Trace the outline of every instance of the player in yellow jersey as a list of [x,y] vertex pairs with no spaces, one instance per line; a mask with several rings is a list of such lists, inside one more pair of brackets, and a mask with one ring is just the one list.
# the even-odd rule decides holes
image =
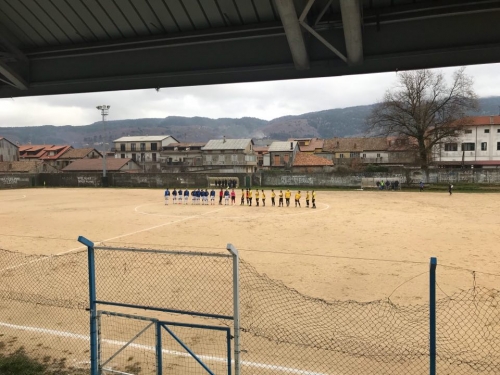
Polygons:
[[306,193],[306,208],[309,208],[310,195],[308,190]]
[[272,206],[275,206],[275,199],[276,195],[274,191],[274,189],[272,189],[271,194],[271,198]]
[[257,189],[255,193],[256,205],[258,208],[259,204],[259,190]]
[[248,196],[249,206],[253,205],[252,204],[252,191],[250,188],[248,191]]
[[300,202],[301,195],[299,190],[295,195],[295,206],[296,208],[298,204],[299,209],[301,207]]
[[265,199],[266,197],[263,189],[262,191],[261,189],[262,203],[263,208],[265,205]]
[[315,202],[316,200],[316,194],[314,190],[312,192],[312,208],[314,208],[315,210],[316,206]]
[[291,193],[289,189],[287,189],[287,191],[285,193],[285,199],[287,207],[289,207],[290,203],[290,201]]
[[282,190],[280,190],[279,197],[279,207],[283,207],[283,194]]

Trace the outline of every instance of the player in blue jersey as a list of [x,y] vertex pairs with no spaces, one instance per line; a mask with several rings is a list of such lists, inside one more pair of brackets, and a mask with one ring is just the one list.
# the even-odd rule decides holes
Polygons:
[[229,204],[230,192],[226,187],[226,190],[224,192],[225,205],[228,205]]
[[191,192],[192,201],[192,205],[195,204],[196,198],[196,190],[193,189]]
[[186,189],[184,191],[184,204],[186,205],[188,204],[189,196],[189,191],[190,190]]
[[176,204],[177,198],[177,192],[175,188],[174,188],[172,192],[172,198],[173,196],[172,200],[174,205]]
[[210,195],[211,205],[214,205],[215,197],[215,191],[212,187],[211,193],[210,191]]
[[209,204],[208,199],[209,201],[209,193],[207,189],[205,189],[205,204],[207,205]]
[[168,203],[170,196],[170,192],[168,188],[167,188],[164,193],[165,205],[168,205]]
[[178,199],[178,204],[182,204],[182,200],[183,192],[180,188],[177,193]]

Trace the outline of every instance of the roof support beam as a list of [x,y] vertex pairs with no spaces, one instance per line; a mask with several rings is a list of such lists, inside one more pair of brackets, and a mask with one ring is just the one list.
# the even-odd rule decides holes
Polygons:
[[359,65],[363,63],[363,52],[362,29],[361,25],[362,21],[360,0],[340,0],[341,13],[347,53],[347,61],[349,65]]
[[[21,76],[8,65],[0,59],[0,74],[4,76],[11,84],[11,86],[13,86],[21,90],[27,90],[29,85],[28,84]],[[1,81],[5,82],[4,80]]]
[[306,48],[302,31],[299,22],[293,1],[294,0],[274,0],[279,13],[285,32],[294,63],[296,70],[306,70],[310,67],[308,54]]

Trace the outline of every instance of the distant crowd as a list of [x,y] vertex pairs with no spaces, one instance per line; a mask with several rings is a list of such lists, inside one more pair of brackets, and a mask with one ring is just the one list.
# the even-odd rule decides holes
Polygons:
[[[218,194],[218,205],[236,205],[236,193],[233,187],[230,191],[228,187],[217,192],[213,188],[209,193],[208,189],[200,189],[190,190],[174,189],[171,191],[167,188],[164,193],[165,205],[169,204],[171,197],[173,204],[185,205],[189,204],[189,200],[191,197],[191,204],[204,205],[209,205],[209,200],[211,205],[215,205],[216,197]],[[297,191],[294,195],[288,188],[284,193],[281,189],[278,194],[272,188],[270,194],[271,202],[271,206],[276,206],[276,198],[278,198],[278,207],[290,206],[290,201],[293,195],[295,203],[295,207],[301,207],[301,200],[302,196],[301,191]],[[255,197],[255,206],[266,206],[266,192],[263,190],[241,189],[240,206],[246,205],[251,206]],[[316,193],[313,189],[311,193],[307,190],[305,196],[306,208],[316,208]]]
[[376,185],[379,190],[398,190],[399,188],[399,181],[392,181],[392,182],[388,180],[384,182],[383,180],[379,181],[376,181]]

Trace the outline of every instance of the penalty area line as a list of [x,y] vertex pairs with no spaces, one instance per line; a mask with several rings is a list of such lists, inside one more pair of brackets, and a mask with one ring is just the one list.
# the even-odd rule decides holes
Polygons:
[[[52,336],[68,338],[87,341],[91,341],[88,335],[75,333],[66,331],[60,331],[51,329],[29,326],[16,325],[8,323],[0,322],[0,326],[7,328],[24,331],[52,335]],[[276,371],[299,375],[326,375],[328,374],[306,370],[293,368],[282,366],[243,360],[240,362],[242,366]],[[198,355],[199,358],[209,362],[227,363],[227,358],[208,355]],[[128,347],[155,352],[157,347],[142,344],[132,343],[128,345]],[[191,357],[189,353],[165,349],[162,349],[162,353],[174,356]],[[117,346],[123,346],[129,343],[128,342],[108,339],[102,339],[101,342]],[[234,365],[234,360],[232,362]],[[341,375],[337,373],[336,375]]]
[[[178,220],[170,221],[166,223],[160,224],[147,228],[117,236],[102,240],[93,244],[96,246],[106,242],[134,235],[140,233],[149,231],[155,229],[174,224],[192,219],[194,219],[220,211],[225,209],[229,207],[225,207],[219,209],[206,212],[206,213],[189,216],[183,218]],[[19,268],[23,266],[39,262],[59,256],[85,249],[87,248],[84,246],[79,246],[66,251],[51,255],[13,266],[7,267],[3,269],[0,269],[0,272]]]

